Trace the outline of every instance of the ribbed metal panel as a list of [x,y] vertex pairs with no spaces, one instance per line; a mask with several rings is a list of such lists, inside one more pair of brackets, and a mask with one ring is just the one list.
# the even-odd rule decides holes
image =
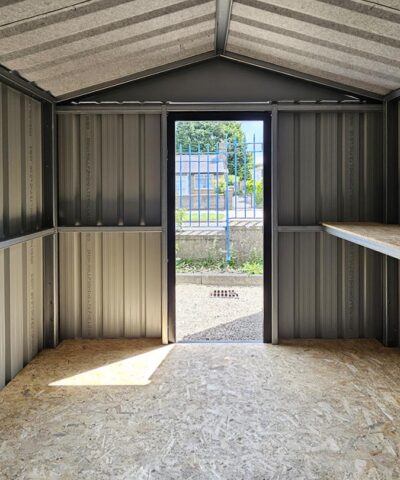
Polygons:
[[[382,115],[378,112],[280,112],[278,118],[278,172],[279,192],[278,211],[279,225],[288,226],[318,225],[322,221],[384,221],[382,141]],[[336,338],[381,337],[382,311],[382,255],[321,233],[303,232],[279,232],[279,258],[278,269],[279,295],[278,304],[279,338]]]
[[161,189],[160,138],[160,115],[148,114],[66,114],[58,116],[59,164],[59,225],[84,225],[88,226],[99,225],[125,225],[129,226],[142,225],[157,226],[161,224],[161,204],[160,193]]
[[0,84],[0,239],[37,230],[42,227],[42,213],[43,209],[42,190],[43,175],[42,164],[42,140],[41,123],[42,119],[41,104],[35,100],[7,86]]
[[352,338],[367,337],[380,338],[381,334],[383,311],[382,294],[382,268],[383,256],[372,251],[322,233],[279,233],[279,338]]
[[43,240],[41,238],[26,242],[0,251],[0,388],[8,381],[12,379],[43,347]]
[[381,112],[318,112],[279,112],[279,149],[278,153],[279,197],[279,225],[315,225],[323,221],[382,221],[384,216],[383,203],[382,118]]
[[62,339],[81,337],[88,338],[113,337],[161,337],[161,232],[139,233],[60,233],[60,326]]

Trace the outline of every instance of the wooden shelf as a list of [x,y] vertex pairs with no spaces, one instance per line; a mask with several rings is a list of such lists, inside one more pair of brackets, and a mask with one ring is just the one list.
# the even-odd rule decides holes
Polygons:
[[352,223],[342,222],[338,223],[334,222],[322,222],[324,232],[356,244],[398,259],[400,259],[400,225],[396,224],[366,223],[362,222],[356,222]]

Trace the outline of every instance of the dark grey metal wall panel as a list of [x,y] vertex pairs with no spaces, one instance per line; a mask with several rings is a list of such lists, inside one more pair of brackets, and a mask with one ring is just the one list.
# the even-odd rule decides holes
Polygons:
[[280,225],[315,225],[322,221],[382,221],[384,216],[383,201],[382,123],[382,113],[376,112],[280,112],[279,117],[278,161],[279,189],[279,212],[278,216]]
[[382,295],[382,268],[383,256],[379,254],[322,233],[281,233],[279,235],[279,297],[278,301],[279,317],[279,338],[352,338],[369,337],[380,338],[383,314]]
[[42,227],[43,201],[42,188],[43,178],[42,145],[42,108],[40,102],[7,86],[0,84],[0,238],[4,238],[38,230]]
[[41,238],[26,242],[0,251],[0,388],[8,381],[12,379],[43,347],[43,240]]
[[114,232],[110,233],[87,233],[69,232],[60,234],[60,318],[61,338],[142,337],[161,337],[161,232],[131,233]]
[[[349,92],[342,89],[325,86],[291,76],[266,69],[225,58],[214,58],[181,68],[106,89],[84,96],[69,100],[65,105],[75,101],[82,102],[120,102],[133,101],[144,102],[148,101],[169,102],[257,102],[291,100],[295,101],[304,100],[312,101],[321,100],[341,101],[349,99]],[[212,79],[212,88],[210,88],[210,79]],[[358,98],[365,99],[359,94]]]
[[160,135],[160,115],[148,114],[62,114],[58,115],[59,162],[59,225],[127,225],[131,226],[140,225],[157,226],[161,224]]

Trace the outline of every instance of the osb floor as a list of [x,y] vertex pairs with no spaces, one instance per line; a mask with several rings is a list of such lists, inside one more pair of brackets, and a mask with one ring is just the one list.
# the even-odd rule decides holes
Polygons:
[[179,344],[174,347],[158,347],[155,342],[118,341],[67,341],[54,350],[43,352],[0,393],[0,475],[1,479],[193,479],[244,479],[400,479],[400,350],[386,349],[374,341],[306,341],[277,346],[257,344]]

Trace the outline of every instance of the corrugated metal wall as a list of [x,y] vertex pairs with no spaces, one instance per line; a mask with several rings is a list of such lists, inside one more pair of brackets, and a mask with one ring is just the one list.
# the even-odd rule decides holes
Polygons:
[[382,255],[323,233],[281,233],[279,239],[279,338],[353,338],[364,337],[381,338],[382,330],[383,300],[382,295]]
[[43,240],[39,238],[28,242],[22,243],[0,251],[0,388],[8,381],[12,379],[24,365],[30,361],[43,347]]
[[[58,118],[59,160],[59,226],[96,226],[119,227],[121,231],[88,233],[76,231],[60,233],[60,328],[61,338],[87,337],[161,337],[162,270],[161,256],[161,115],[152,113],[140,114],[93,114],[61,113]],[[124,232],[124,227],[140,227],[141,232]],[[151,231],[151,227],[160,227],[160,232]]]
[[144,114],[65,114],[58,117],[59,163],[59,225],[105,225],[109,226],[124,225],[138,225],[157,226],[161,225],[161,215],[160,120],[160,115]]
[[38,230],[42,227],[43,198],[42,189],[43,178],[42,159],[41,103],[7,86],[0,84],[0,239]]
[[279,112],[278,140],[279,146],[278,174],[279,178],[279,225],[316,225],[323,221],[383,221],[384,215],[383,201],[382,112],[319,112]]
[[137,233],[123,233],[119,232],[105,233],[85,233],[69,232],[60,234],[60,320],[61,338],[83,337],[87,338],[110,337],[161,337],[161,232]]
[[[278,129],[278,170],[279,194],[278,211],[279,225],[296,227],[310,225],[317,226],[322,221],[384,221],[382,139],[382,114],[378,112],[359,113],[355,112],[279,112]],[[278,285],[278,306],[279,338],[313,337],[334,338],[380,337],[382,326],[382,255],[373,252],[322,233],[302,231],[292,232],[288,229],[279,232]]]
[[13,238],[16,244],[12,246],[8,243],[0,245],[0,389],[11,379],[43,348],[44,308],[44,283],[53,284],[51,280],[44,277],[44,257],[47,251],[46,242],[41,238],[23,240],[25,234],[30,234],[44,229],[44,165],[42,151],[42,121],[43,117],[42,103],[4,84],[0,84],[0,241],[7,241]]

